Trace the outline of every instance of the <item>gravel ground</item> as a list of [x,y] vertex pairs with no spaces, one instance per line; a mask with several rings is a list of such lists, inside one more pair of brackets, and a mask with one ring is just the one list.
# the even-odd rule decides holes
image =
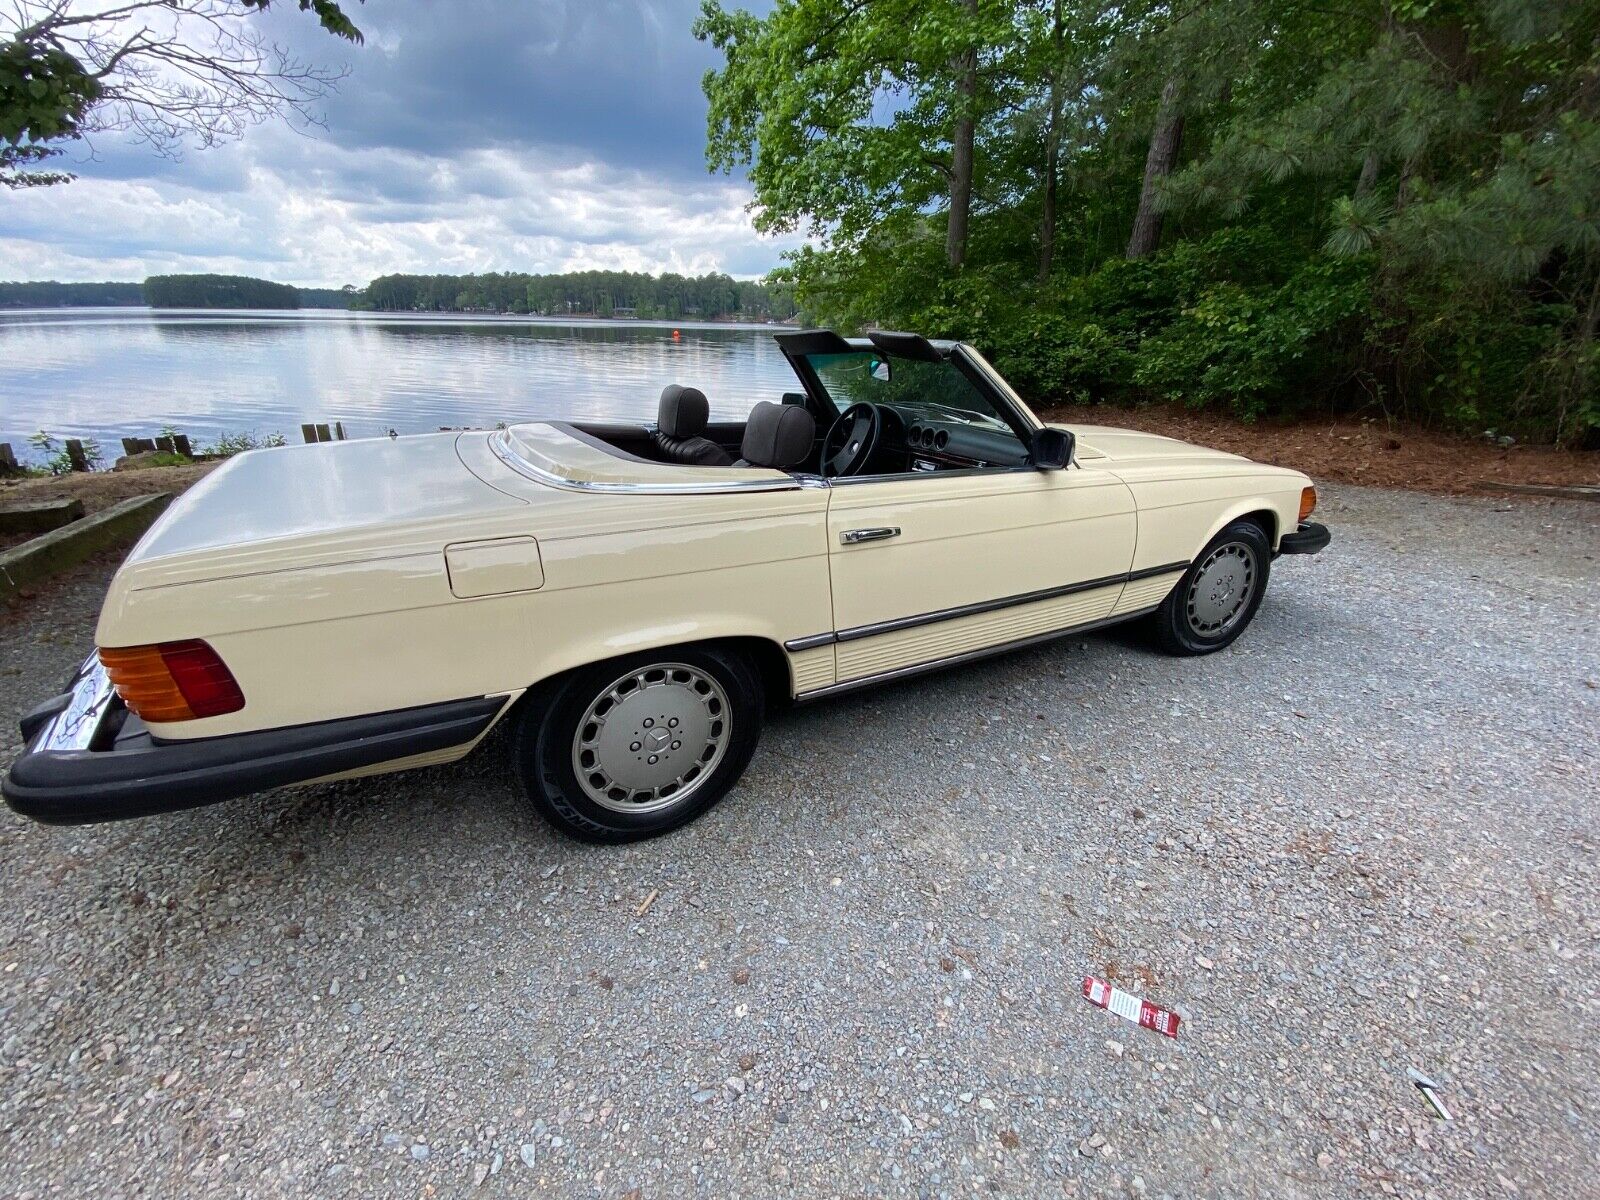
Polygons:
[[[1225,655],[1172,661],[1119,634],[1072,641],[776,717],[742,786],[717,810],[676,836],[617,851],[563,842],[518,806],[493,745],[452,768],[288,792],[122,825],[63,831],[0,818],[0,1194],[90,1196],[764,1195],[771,1194],[1278,1196],[1593,1196],[1600,1171],[1597,758],[1600,741],[1600,509],[1330,488],[1324,508],[1337,540],[1316,560],[1282,560],[1255,628]],[[68,670],[90,641],[103,565],[0,626],[0,761],[16,751],[9,722]],[[1176,1042],[1123,1022],[1080,998],[1085,972],[1109,976],[1184,1014]],[[1456,1119],[1430,1120],[1406,1067],[1431,1073]]]

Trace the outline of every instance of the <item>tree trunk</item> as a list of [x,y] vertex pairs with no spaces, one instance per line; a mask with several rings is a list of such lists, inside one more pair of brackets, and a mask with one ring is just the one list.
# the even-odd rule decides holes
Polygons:
[[1131,260],[1143,258],[1155,250],[1159,242],[1162,220],[1156,205],[1156,194],[1160,183],[1170,175],[1176,163],[1181,146],[1183,127],[1183,119],[1178,103],[1182,80],[1174,75],[1164,84],[1148,152],[1140,198],[1126,255]]
[[1379,167],[1379,161],[1376,151],[1370,149],[1365,155],[1355,191],[1355,197],[1360,198],[1370,194],[1375,184]]
[[[966,256],[974,167],[974,142],[975,124],[973,110],[977,87],[977,56],[975,47],[966,51],[957,59],[958,79],[958,111],[953,130],[949,214],[946,249],[948,265],[953,269],[962,267]],[[964,0],[964,5],[969,15],[975,17],[977,12],[977,0]]]
[[1045,153],[1043,206],[1041,217],[1038,279],[1042,284],[1048,280],[1053,264],[1057,200],[1060,142],[1062,49],[1064,41],[1064,29],[1061,0],[1055,0],[1052,39],[1053,54]]

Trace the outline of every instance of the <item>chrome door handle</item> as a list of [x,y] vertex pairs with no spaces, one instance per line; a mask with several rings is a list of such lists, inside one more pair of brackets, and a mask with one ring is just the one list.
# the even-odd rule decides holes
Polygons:
[[847,545],[890,539],[899,536],[901,532],[900,527],[876,527],[843,531],[840,536],[841,543]]

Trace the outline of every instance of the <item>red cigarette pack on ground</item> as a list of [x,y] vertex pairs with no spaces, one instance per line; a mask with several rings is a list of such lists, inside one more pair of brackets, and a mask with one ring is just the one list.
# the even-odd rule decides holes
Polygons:
[[1083,994],[1089,1002],[1141,1026],[1176,1039],[1180,1020],[1178,1015],[1092,976],[1086,976],[1083,983]]

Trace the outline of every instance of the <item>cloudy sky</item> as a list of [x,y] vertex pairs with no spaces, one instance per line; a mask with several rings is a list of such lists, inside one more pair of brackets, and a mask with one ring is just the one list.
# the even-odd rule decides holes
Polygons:
[[319,103],[327,128],[304,134],[278,123],[252,129],[238,142],[168,160],[109,136],[96,137],[92,153],[68,149],[76,183],[0,194],[0,279],[130,280],[161,272],[208,271],[252,274],[301,285],[359,284],[385,272],[555,271],[593,268],[761,275],[797,240],[758,237],[745,210],[751,194],[742,178],[708,174],[704,162],[705,103],[699,78],[719,57],[690,34],[698,0],[370,0],[348,6],[367,37],[355,48],[323,34],[285,2],[263,19],[275,38],[321,65],[350,67],[337,93]]

